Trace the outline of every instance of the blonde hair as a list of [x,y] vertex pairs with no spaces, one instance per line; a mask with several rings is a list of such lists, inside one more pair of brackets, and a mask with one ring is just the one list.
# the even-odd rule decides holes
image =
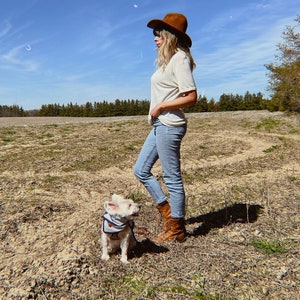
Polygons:
[[185,45],[173,34],[168,31],[165,30],[157,31],[154,30],[154,34],[158,36],[162,37],[163,41],[162,45],[158,49],[157,57],[156,59],[156,63],[157,67],[161,67],[165,68],[171,59],[172,57],[178,50],[179,49],[185,52],[188,58],[189,58],[191,70],[193,70],[196,66],[193,58],[190,51],[189,47]]

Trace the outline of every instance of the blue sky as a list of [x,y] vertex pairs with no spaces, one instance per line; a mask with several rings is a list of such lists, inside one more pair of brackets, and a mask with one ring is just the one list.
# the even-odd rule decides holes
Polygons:
[[146,27],[148,21],[155,18],[161,19],[169,12],[180,12],[186,15],[189,21],[188,33],[194,42],[191,50],[197,65],[194,75],[199,95],[205,95],[208,99],[213,98],[218,101],[222,93],[244,94],[247,90],[253,93],[261,92],[268,97],[266,89],[268,80],[264,65],[274,61],[278,42],[282,42],[282,33],[287,25],[295,25],[295,19],[300,7],[300,0],[107,0],[0,0],[0,105],[21,105],[25,110],[40,108],[42,104],[58,103],[65,104],[70,102],[83,104],[89,101],[94,102],[133,99],[150,99],[150,78],[153,72],[156,53],[152,30]]

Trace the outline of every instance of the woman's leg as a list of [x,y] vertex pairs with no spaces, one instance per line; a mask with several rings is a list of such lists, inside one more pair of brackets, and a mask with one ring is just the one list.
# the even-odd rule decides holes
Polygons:
[[183,185],[181,173],[180,158],[180,152],[181,142],[186,132],[186,125],[177,127],[172,127],[166,126],[162,124],[156,127],[156,145],[157,151],[163,171],[164,180],[168,190],[170,196],[171,212],[171,216],[174,218],[185,218],[185,193]]
[[159,158],[156,146],[156,128],[154,127],[149,134],[145,141],[134,167],[134,174],[145,187],[157,204],[160,204],[166,201],[167,199],[161,188],[160,184],[156,179],[151,172],[152,167]]

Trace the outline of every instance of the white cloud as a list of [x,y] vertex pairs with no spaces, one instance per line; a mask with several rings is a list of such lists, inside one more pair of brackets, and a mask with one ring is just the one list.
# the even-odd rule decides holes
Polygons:
[[11,24],[7,21],[4,22],[4,27],[2,28],[0,27],[1,28],[0,33],[0,38],[5,37],[9,32],[12,28]]
[[1,68],[10,69],[17,69],[25,71],[31,71],[29,72],[36,71],[38,68],[38,63],[30,59],[26,58],[25,57],[24,53],[29,51],[25,49],[28,47],[28,44],[22,44],[11,49],[0,57],[1,64]]

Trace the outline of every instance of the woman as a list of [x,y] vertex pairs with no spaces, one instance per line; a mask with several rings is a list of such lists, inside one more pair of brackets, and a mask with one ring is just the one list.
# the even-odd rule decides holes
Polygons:
[[[180,163],[180,149],[181,141],[186,132],[187,123],[182,108],[194,104],[197,100],[197,95],[195,83],[193,78],[192,71],[195,65],[189,49],[193,43],[190,38],[186,33],[187,25],[187,20],[184,15],[176,13],[170,13],[165,16],[163,20],[155,19],[150,21],[147,26],[152,28],[155,36],[154,40],[157,47],[157,58],[156,60],[157,68],[151,79],[151,99],[148,120],[153,127],[145,141],[134,168],[134,174],[145,187],[156,202],[156,206],[162,216],[163,224],[163,231],[156,237],[152,239],[155,243],[160,243],[175,240],[180,241],[184,241],[186,237],[186,231],[184,222],[185,214],[185,193],[182,181]],[[152,167],[159,158],[162,168],[164,181],[167,187],[170,198],[170,205],[160,185],[151,172]]]

